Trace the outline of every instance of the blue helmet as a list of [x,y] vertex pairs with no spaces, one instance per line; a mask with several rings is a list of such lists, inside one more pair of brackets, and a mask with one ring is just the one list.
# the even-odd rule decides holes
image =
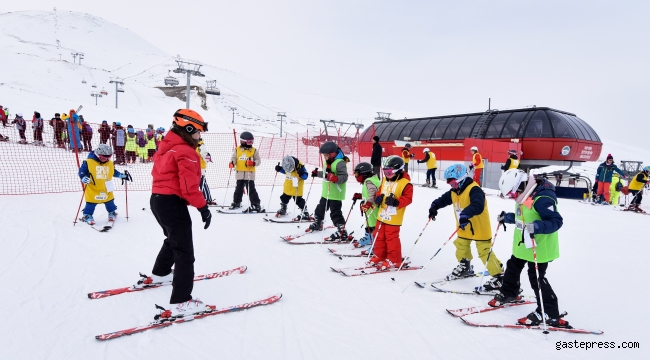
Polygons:
[[127,129],[128,133],[134,133],[134,131],[135,133],[134,128],[129,128]]
[[116,122],[116,126],[121,126],[121,122]]
[[462,164],[453,164],[446,169],[444,173],[444,178],[447,179],[454,179],[458,181],[465,178],[467,175],[467,171],[466,167]]
[[647,172],[650,172],[650,166],[645,166],[643,170]]

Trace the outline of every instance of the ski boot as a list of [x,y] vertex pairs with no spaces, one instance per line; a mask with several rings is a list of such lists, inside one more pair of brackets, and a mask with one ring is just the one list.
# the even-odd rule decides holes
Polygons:
[[156,320],[173,320],[182,318],[186,316],[195,315],[211,311],[213,309],[206,306],[200,299],[196,298],[185,302],[174,304],[170,304],[170,310],[165,310],[164,308],[157,306],[159,309],[164,310],[153,318]]
[[80,218],[81,221],[86,223],[90,225],[94,225],[95,223],[93,216],[89,214],[84,214],[82,218]]
[[303,221],[307,222],[309,221],[313,221],[313,217],[311,217],[308,210],[306,204],[302,210],[302,213],[297,216],[294,219],[293,217],[293,221]]
[[321,221],[316,217],[315,216],[314,220],[306,230],[306,232],[311,232],[322,231],[323,229],[323,225]]
[[488,305],[493,307],[497,307],[510,303],[515,303],[520,301],[522,297],[518,296],[507,296],[500,292],[500,293],[496,294],[493,299],[488,302]]
[[466,259],[461,259],[461,260],[457,266],[452,272],[450,275],[447,275],[446,280],[453,280],[461,278],[468,277],[471,275],[472,268],[470,264],[470,260]]
[[367,265],[372,266],[380,267],[383,261],[383,260],[376,256],[373,256],[367,263]]
[[358,248],[368,246],[372,244],[372,237],[371,232],[366,232],[365,235],[356,242],[354,243],[354,247]]
[[140,273],[140,278],[137,282],[136,286],[141,287],[148,287],[162,284],[166,282],[172,283],[173,277],[173,270],[171,273],[165,276],[158,276],[153,274],[150,276]]
[[563,317],[568,314],[565,312],[561,314],[560,315],[558,319],[550,319],[546,321],[547,325],[552,327],[563,328],[572,329],[572,328],[567,321],[563,319]]
[[256,213],[260,213],[264,212],[261,208],[260,204],[251,204],[251,206],[247,209],[242,212],[247,213],[251,213],[255,212]]
[[[541,325],[543,322],[541,313],[537,309],[529,314],[525,317],[518,319],[517,323],[520,325],[535,326]],[[543,314],[545,319],[547,324],[548,324],[549,320],[549,318],[547,314]]]
[[345,228],[345,224],[339,224],[337,227],[337,231],[333,234],[330,237],[328,241],[337,242],[345,242],[349,241],[349,237],[347,232]]
[[117,215],[118,214],[114,211],[108,213],[108,221],[110,222],[115,221]]
[[491,291],[496,291],[500,290],[503,284],[503,274],[499,274],[495,276],[494,276],[485,283],[482,288],[483,290],[488,292]]
[[281,217],[287,215],[287,204],[281,203],[281,206],[279,210],[277,211],[275,216],[277,217]]
[[380,270],[400,269],[400,267],[403,269],[408,267],[410,263],[410,261],[406,261],[402,258],[402,262],[396,263],[391,262],[389,259],[385,259],[380,265],[381,265],[379,269]]
[[241,202],[233,202],[229,208],[229,210],[233,210],[241,208]]

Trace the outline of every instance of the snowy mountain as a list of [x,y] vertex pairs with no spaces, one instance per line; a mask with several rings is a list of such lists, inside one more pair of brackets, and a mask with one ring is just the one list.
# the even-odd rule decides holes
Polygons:
[[[185,102],[175,97],[169,97],[157,87],[162,87],[169,71],[177,68],[176,55],[166,54],[129,30],[88,14],[72,12],[24,11],[0,14],[0,56],[3,60],[0,70],[0,104],[9,107],[12,114],[19,112],[31,116],[33,111],[39,111],[47,120],[56,112],[64,112],[83,104],[85,117],[89,122],[118,121],[140,128],[152,123],[156,126],[168,127],[173,111],[185,106]],[[222,96],[200,94],[193,90],[191,98],[191,107],[197,110],[210,122],[210,131],[227,132],[234,128],[266,134],[280,133],[277,112],[287,112],[283,130],[290,133],[304,132],[310,123],[313,130],[322,128],[319,119],[335,119],[348,122],[364,121],[369,124],[378,108],[315,95],[300,93],[276,87],[218,67],[206,64],[201,67],[204,78],[192,77],[192,84],[204,89],[206,80],[216,80]],[[118,109],[115,109],[115,84],[108,83],[116,76],[124,80],[123,93],[119,93]],[[92,91],[99,92],[103,89],[109,94],[98,100],[98,106],[90,95]],[[185,75],[170,73],[184,86],[186,82]],[[72,53],[83,53],[83,60],[73,59]],[[235,124],[231,124],[233,115],[229,107],[236,107]],[[200,107],[203,100],[207,109]]]

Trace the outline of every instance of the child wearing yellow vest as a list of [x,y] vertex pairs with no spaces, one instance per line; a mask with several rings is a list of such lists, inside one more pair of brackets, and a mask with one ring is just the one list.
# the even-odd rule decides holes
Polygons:
[[491,250],[492,233],[487,201],[485,194],[479,186],[468,175],[466,167],[461,164],[453,164],[445,170],[444,176],[451,189],[432,202],[429,212],[429,218],[436,218],[439,209],[452,205],[454,210],[458,230],[457,237],[454,241],[456,248],[456,257],[459,262],[458,266],[447,276],[448,280],[474,276],[470,263],[473,258],[470,245],[474,242],[479,256],[492,278],[484,285],[484,289],[488,291],[499,290],[503,281],[503,270],[501,262]]
[[210,153],[205,149],[203,140],[200,137],[196,151],[199,154],[200,162],[201,173],[200,188],[207,203],[207,205],[216,205],[211,196],[210,190],[205,176],[206,174],[207,162],[212,162]]
[[437,162],[435,154],[431,152],[429,148],[425,148],[422,152],[426,155],[423,160],[417,160],[417,163],[425,163],[427,167],[426,178],[426,184],[422,186],[437,188],[436,183],[435,171],[437,170]]
[[645,166],[643,170],[635,175],[630,182],[628,187],[630,194],[631,192],[634,196],[628,209],[626,210],[645,213],[645,211],[640,208],[643,193],[643,189],[648,182],[650,174],[650,166]]
[[100,144],[96,150],[89,153],[88,157],[83,163],[79,170],[78,175],[83,183],[86,184],[85,191],[85,197],[86,203],[81,220],[91,225],[95,223],[93,217],[94,211],[97,204],[104,203],[108,213],[109,221],[114,221],[117,215],[116,211],[117,207],[114,203],[114,186],[111,180],[113,177],[129,181],[133,181],[127,171],[123,174],[116,170],[111,159],[113,153],[111,147],[106,144]]
[[233,202],[229,209],[232,210],[240,208],[245,187],[249,196],[251,206],[243,212],[263,212],[260,205],[260,199],[255,186],[255,171],[257,166],[261,165],[261,158],[255,147],[253,147],[254,137],[251,132],[245,131],[240,134],[240,146],[235,149],[232,155],[229,167],[235,169],[236,173],[236,186],[233,198]]
[[283,193],[280,197],[281,202],[280,207],[276,214],[276,217],[281,217],[287,215],[287,208],[289,201],[293,198],[297,206],[301,209],[301,213],[292,220],[297,221],[309,221],[311,220],[303,194],[304,188],[304,180],[308,179],[308,174],[303,163],[296,158],[288,155],[283,158],[282,165],[279,164],[275,166],[275,171],[287,175],[284,184]]

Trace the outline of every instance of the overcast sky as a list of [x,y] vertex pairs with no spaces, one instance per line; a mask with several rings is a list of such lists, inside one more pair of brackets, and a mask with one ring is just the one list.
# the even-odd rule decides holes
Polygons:
[[495,108],[513,108],[528,105],[547,106],[575,113],[595,127],[601,137],[620,140],[649,141],[650,129],[645,112],[650,93],[650,1],[544,0],[481,1],[285,0],[266,1],[146,0],[77,1],[69,0],[2,0],[0,12],[23,10],[71,10],[89,13],[130,29],[171,55],[177,54],[301,92],[313,93],[391,109],[397,114],[401,112],[437,115],[487,110],[489,96]]

